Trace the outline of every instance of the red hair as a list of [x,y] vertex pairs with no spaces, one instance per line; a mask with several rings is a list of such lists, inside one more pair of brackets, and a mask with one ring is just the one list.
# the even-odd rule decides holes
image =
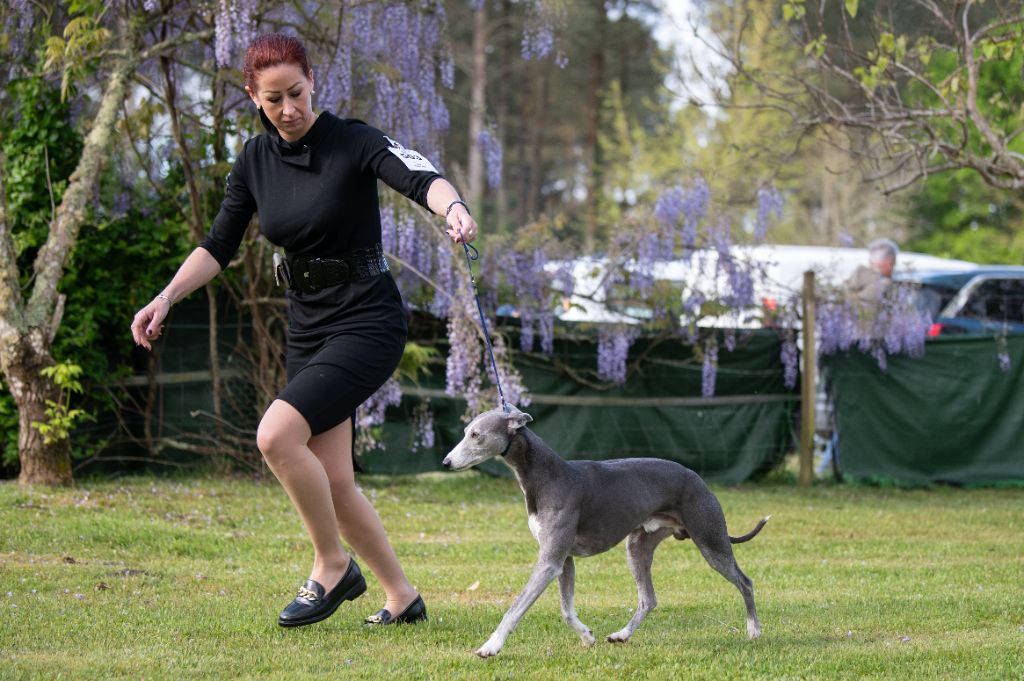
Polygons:
[[308,78],[312,73],[306,50],[301,41],[296,38],[278,33],[270,33],[257,36],[249,45],[246,51],[243,67],[243,72],[246,86],[255,91],[256,87],[256,77],[262,70],[285,63],[297,65]]

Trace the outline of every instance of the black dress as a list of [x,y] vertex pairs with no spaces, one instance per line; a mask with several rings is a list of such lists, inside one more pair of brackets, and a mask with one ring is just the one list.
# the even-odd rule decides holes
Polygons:
[[[260,232],[272,243],[285,249],[289,255],[330,258],[352,250],[371,247],[381,242],[377,178],[425,207],[428,187],[439,175],[432,170],[420,170],[421,164],[411,163],[382,132],[356,119],[340,119],[328,112],[321,113],[305,136],[294,143],[283,140],[261,110],[260,115],[267,132],[247,140],[229,176],[226,197],[208,235],[200,244],[225,268],[238,249],[253,212],[259,213]],[[400,293],[389,271],[370,278],[324,288],[312,293],[288,290],[287,385],[278,397],[295,407],[308,422],[314,436],[342,423],[390,377],[403,353],[408,327]]]

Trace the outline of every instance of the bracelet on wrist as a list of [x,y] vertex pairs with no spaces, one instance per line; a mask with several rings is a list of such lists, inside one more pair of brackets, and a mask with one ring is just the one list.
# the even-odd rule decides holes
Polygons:
[[155,298],[160,299],[167,301],[169,305],[173,305],[175,301],[171,298],[161,293],[160,293],[155,296]]
[[466,209],[467,213],[471,214],[468,206],[465,202],[460,199],[458,199],[451,202],[447,207],[445,214],[445,218],[447,219],[453,209],[457,205],[462,205]]

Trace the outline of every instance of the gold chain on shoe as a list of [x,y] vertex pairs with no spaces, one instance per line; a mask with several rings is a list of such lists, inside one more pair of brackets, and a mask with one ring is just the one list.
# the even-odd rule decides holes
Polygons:
[[310,601],[315,601],[319,599],[316,593],[303,586],[299,588],[298,597],[306,599]]

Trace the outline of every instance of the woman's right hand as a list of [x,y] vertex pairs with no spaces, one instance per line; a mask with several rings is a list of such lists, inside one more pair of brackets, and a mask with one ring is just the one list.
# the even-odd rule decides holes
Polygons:
[[162,323],[168,314],[171,305],[170,301],[163,298],[155,298],[150,303],[136,313],[131,326],[132,335],[137,344],[151,351],[151,341],[156,340],[161,334],[163,327]]

